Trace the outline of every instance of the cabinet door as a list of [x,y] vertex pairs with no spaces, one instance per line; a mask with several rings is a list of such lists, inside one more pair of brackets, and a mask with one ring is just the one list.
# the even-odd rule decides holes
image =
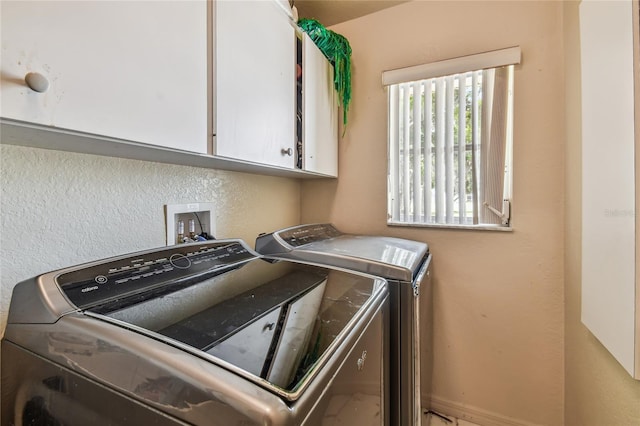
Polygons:
[[[207,149],[207,1],[139,1],[117,2],[87,1],[1,1],[2,68],[1,111],[2,117],[133,141],[206,153]],[[48,79],[49,85],[47,92],[39,93],[28,88],[23,80],[28,72],[38,72]]]
[[216,101],[215,155],[289,168],[294,168],[295,96],[295,40],[294,29],[288,16],[275,1],[238,1],[225,0],[216,2],[216,79],[215,95]]
[[304,170],[334,176],[338,174],[337,163],[338,120],[339,118],[337,93],[334,87],[334,70],[330,63],[306,33],[303,33],[303,137]]
[[634,163],[635,147],[632,1],[608,2],[585,1],[580,4],[580,21],[582,80],[582,320],[587,327],[633,377],[640,380],[640,334],[640,309],[635,295],[640,291],[640,284],[636,276],[636,191],[635,184],[638,174],[638,164]]

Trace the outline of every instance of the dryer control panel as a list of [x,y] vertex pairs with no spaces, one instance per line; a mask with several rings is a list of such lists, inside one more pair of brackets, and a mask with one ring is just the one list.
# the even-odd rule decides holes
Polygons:
[[256,250],[263,254],[270,254],[282,251],[284,245],[288,245],[290,249],[297,248],[312,243],[326,240],[340,236],[343,234],[331,224],[327,223],[303,225],[276,231],[272,233],[260,235],[256,241]]

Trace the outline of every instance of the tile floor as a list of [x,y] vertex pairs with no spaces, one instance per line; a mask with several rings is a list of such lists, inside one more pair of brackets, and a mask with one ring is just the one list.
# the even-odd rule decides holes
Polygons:
[[427,426],[480,426],[476,424],[469,422],[465,420],[455,418],[443,415],[439,416],[432,413],[426,414],[426,420],[422,422]]
[[[378,397],[360,393],[356,393],[351,395],[342,395],[338,394],[332,396],[322,421],[322,426],[341,426],[345,425],[372,426],[380,426],[380,402]],[[422,426],[480,426],[480,425],[464,420],[444,415],[440,413],[433,413],[429,412],[424,414],[422,420]]]

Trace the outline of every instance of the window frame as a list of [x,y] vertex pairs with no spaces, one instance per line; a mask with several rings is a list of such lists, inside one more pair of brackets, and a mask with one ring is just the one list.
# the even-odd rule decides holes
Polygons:
[[[387,134],[387,165],[388,169],[387,178],[387,226],[394,226],[480,230],[503,231],[513,231],[511,214],[512,194],[512,161],[513,135],[509,134],[510,142],[505,144],[505,167],[509,167],[509,182],[505,182],[507,187],[502,196],[505,200],[502,206],[504,212],[507,208],[507,223],[480,223],[476,224],[464,223],[431,223],[414,221],[410,218],[400,221],[392,215],[393,202],[390,196],[402,194],[392,188],[393,172],[392,161],[394,157],[393,148],[398,146],[392,142],[392,125],[394,125],[392,114],[398,114],[398,105],[392,105],[392,93],[391,86],[405,83],[412,84],[425,80],[447,77],[457,74],[464,74],[475,71],[491,69],[520,64],[522,55],[520,47],[516,46],[452,59],[386,71],[382,72],[382,82],[388,93],[387,100],[388,117]],[[504,119],[509,120],[510,124],[508,131],[512,132],[513,117],[511,109],[511,116],[506,115]],[[512,92],[515,73],[510,77],[510,84],[507,90]],[[399,179],[401,174],[397,173],[395,177]]]

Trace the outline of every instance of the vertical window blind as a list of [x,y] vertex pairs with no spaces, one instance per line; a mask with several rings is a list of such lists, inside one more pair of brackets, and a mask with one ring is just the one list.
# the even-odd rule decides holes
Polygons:
[[383,84],[388,87],[388,143],[389,147],[388,218],[389,223],[472,226],[477,225],[508,226],[510,221],[511,175],[511,151],[513,108],[513,65],[520,62],[520,48],[511,48],[430,64],[383,72]]

